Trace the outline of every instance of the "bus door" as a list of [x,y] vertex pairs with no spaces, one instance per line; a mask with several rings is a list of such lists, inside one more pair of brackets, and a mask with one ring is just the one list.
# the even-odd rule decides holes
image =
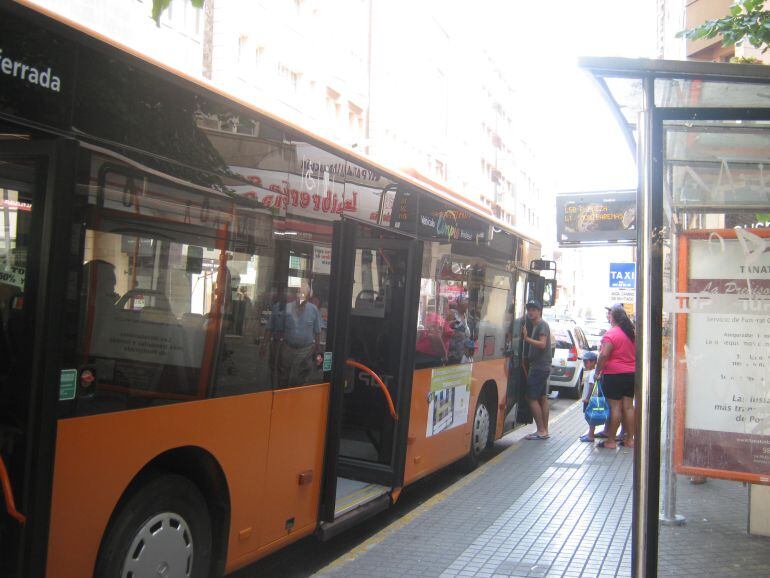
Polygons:
[[402,485],[407,440],[415,335],[415,319],[419,292],[418,241],[381,229],[345,220],[336,225],[333,254],[339,257],[332,269],[332,295],[336,297],[330,323],[333,357],[329,436],[322,519],[328,522],[370,514],[390,504],[390,490]]
[[56,403],[61,396],[75,393],[75,377],[58,371],[58,358],[62,349],[61,334],[65,312],[63,306],[67,285],[66,271],[69,227],[68,217],[74,170],[74,144],[70,141],[0,141],[0,486],[0,576],[43,576],[45,563],[53,463]]
[[514,300],[511,306],[511,341],[507,349],[509,356],[508,377],[506,401],[506,416],[504,422],[504,431],[509,431],[518,425],[532,423],[532,416],[526,398],[526,369],[523,357],[523,343],[521,339],[522,324],[526,322],[526,303],[535,290],[536,276],[529,272],[518,269],[515,275],[515,287]]

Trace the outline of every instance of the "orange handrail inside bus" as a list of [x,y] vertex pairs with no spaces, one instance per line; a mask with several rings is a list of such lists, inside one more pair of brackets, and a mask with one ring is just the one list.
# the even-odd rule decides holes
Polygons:
[[7,513],[21,524],[26,524],[26,516],[17,511],[15,505],[14,497],[6,467],[1,455],[0,458],[0,482],[5,500]]
[[346,365],[363,370],[373,378],[383,393],[386,399],[391,417],[394,421],[398,421],[398,416],[395,410],[391,396],[386,386],[379,376],[372,370],[361,363],[351,360],[346,360]]

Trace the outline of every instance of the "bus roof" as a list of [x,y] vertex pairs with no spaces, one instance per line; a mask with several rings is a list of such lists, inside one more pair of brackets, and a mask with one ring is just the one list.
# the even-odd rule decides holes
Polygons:
[[527,235],[493,215],[486,207],[472,200],[464,198],[460,194],[445,186],[426,178],[415,171],[416,175],[386,166],[368,156],[349,147],[313,132],[254,104],[226,92],[208,80],[191,76],[85,26],[36,3],[31,0],[14,0],[15,3],[80,32],[155,67],[159,68],[180,79],[265,117],[304,136],[325,148],[330,148],[348,159],[368,165],[372,168],[432,194],[488,221],[494,225],[539,246],[540,242]]

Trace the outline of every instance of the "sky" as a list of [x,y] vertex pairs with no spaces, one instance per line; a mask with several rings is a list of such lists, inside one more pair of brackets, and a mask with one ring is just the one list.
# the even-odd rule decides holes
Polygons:
[[[522,100],[531,112],[522,117],[531,120],[527,129],[539,158],[544,161],[555,192],[572,192],[637,188],[637,176],[635,162],[615,118],[588,74],[576,65],[580,56],[606,56],[656,58],[656,1],[647,0],[479,0],[491,17],[481,14],[483,21],[476,23],[481,36],[492,39],[489,46],[497,54],[512,54],[506,65],[508,75],[521,90]],[[571,249],[562,250],[572,254],[570,261],[586,271],[580,287],[574,288],[579,306],[601,311],[608,301],[609,262],[633,260],[632,249],[588,248],[580,256]]]
[[553,187],[558,192],[635,188],[637,183],[634,160],[611,112],[588,75],[576,66],[579,56],[656,57],[656,1],[643,0],[479,0],[476,25],[479,34],[488,41],[492,50],[498,55],[511,54],[511,58],[502,62],[517,87],[521,88],[522,101],[532,114],[522,115],[530,121],[528,129],[539,156],[554,177]]

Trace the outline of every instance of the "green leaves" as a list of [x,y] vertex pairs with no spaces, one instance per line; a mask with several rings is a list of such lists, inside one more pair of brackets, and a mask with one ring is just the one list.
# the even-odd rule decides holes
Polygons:
[[163,11],[168,8],[172,0],[153,0],[152,11],[152,17],[155,21],[158,26],[160,25],[159,23],[160,17]]
[[684,37],[690,40],[711,39],[721,34],[723,47],[733,45],[745,39],[756,48],[762,48],[763,53],[768,50],[770,43],[770,11],[764,9],[764,0],[738,0],[730,6],[729,16],[719,19],[709,20],[694,28],[681,31],[675,35],[679,38]]
[[[160,18],[163,12],[168,8],[172,1],[173,0],[153,0],[152,9],[152,17],[155,21],[158,26],[160,25]],[[205,0],[189,0],[193,7],[198,8],[202,8]]]

